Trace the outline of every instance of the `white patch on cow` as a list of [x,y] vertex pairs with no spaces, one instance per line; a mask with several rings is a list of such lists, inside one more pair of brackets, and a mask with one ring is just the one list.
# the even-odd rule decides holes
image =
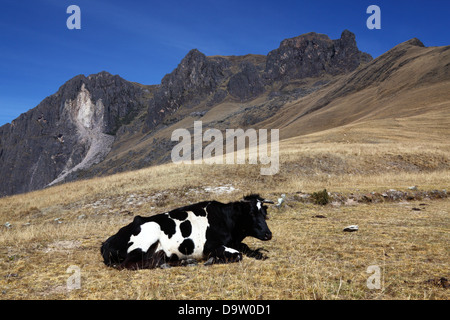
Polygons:
[[238,253],[240,252],[232,248],[225,247],[225,250],[223,251],[233,254]]
[[256,205],[257,205],[258,210],[261,210],[262,205],[260,201],[258,200]]
[[131,235],[129,243],[133,243],[127,250],[128,253],[136,249],[140,249],[144,252],[147,252],[151,245],[152,245],[160,239],[161,234],[164,234],[161,229],[158,223],[154,222],[147,222],[140,226],[141,230],[137,236]]
[[[196,216],[193,212],[187,211],[188,215],[187,219],[183,221],[178,220],[174,219],[176,226],[176,233],[170,238],[163,232],[160,233],[160,243],[158,251],[163,250],[165,254],[169,257],[173,254],[177,255],[181,259],[203,259],[203,253],[204,245],[206,242],[206,231],[209,226],[208,222],[207,217],[200,216]],[[194,245],[194,250],[192,254],[188,255],[182,254],[178,249],[180,245],[186,238],[183,237],[180,230],[180,224],[187,220],[190,221],[192,229],[191,234],[187,237],[193,241]]]
[[199,259],[203,258],[203,252],[204,246],[206,242],[206,232],[209,225],[208,221],[207,216],[197,216],[192,212],[188,211],[188,219],[191,223],[192,227],[192,232],[189,238],[193,240],[195,246],[193,254],[189,258]]

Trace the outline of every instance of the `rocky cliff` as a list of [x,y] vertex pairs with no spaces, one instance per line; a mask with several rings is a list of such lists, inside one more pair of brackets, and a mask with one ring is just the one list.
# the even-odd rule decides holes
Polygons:
[[191,108],[207,98],[209,107],[222,101],[228,96],[241,101],[247,101],[255,98],[272,88],[273,84],[278,81],[287,83],[291,80],[296,80],[317,77],[324,75],[338,75],[347,73],[372,60],[369,54],[359,51],[354,34],[345,29],[342,34],[340,39],[332,40],[326,35],[314,33],[310,33],[282,41],[279,48],[272,51],[263,59],[250,55],[239,57],[207,57],[196,49],[191,50],[184,58],[175,70],[163,78],[159,89],[155,94],[149,105],[145,131],[149,131],[159,124],[163,118],[174,113],[182,106]]
[[196,49],[193,49],[185,56],[179,65],[172,73],[168,74],[162,79],[160,87],[154,94],[154,98],[149,101],[148,113],[145,130],[147,131],[159,124],[164,117],[174,112],[184,105],[194,104],[214,92],[226,76],[230,73],[228,69],[230,64],[225,58],[208,58]]
[[325,74],[337,75],[355,70],[360,64],[369,62],[373,59],[369,54],[359,51],[356,42],[354,34],[347,30],[343,31],[340,39],[332,40],[326,35],[314,33],[310,33],[282,41],[279,48],[270,52],[267,57],[267,62],[265,72],[265,77],[269,82],[282,80],[301,79],[311,77],[316,77]]
[[67,82],[53,95],[46,98],[36,107],[21,115],[10,124],[6,124],[0,128],[0,173],[2,180],[0,187],[0,195],[6,195],[20,193],[38,189],[64,180],[67,175],[74,171],[87,168],[101,161],[108,153],[114,140],[114,134],[120,126],[130,121],[143,106],[139,98],[142,94],[142,89],[118,76],[114,76],[106,72],[102,72],[88,77],[81,75],[77,76]]

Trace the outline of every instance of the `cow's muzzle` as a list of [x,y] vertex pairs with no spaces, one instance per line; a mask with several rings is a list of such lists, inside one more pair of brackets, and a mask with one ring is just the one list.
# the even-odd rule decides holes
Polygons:
[[268,231],[270,232],[268,232],[265,234],[263,239],[261,240],[266,241],[273,239],[272,238],[272,232]]

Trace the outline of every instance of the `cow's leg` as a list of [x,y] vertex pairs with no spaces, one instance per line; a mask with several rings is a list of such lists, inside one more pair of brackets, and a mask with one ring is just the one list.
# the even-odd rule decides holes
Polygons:
[[251,249],[245,243],[241,243],[234,247],[238,250],[249,257],[254,258],[258,260],[264,260],[268,258],[268,257],[264,255],[261,251],[268,251],[262,248],[259,248],[255,250]]
[[139,249],[136,249],[128,253],[125,259],[117,268],[120,270],[124,269],[128,269],[133,270],[142,269],[145,254]]
[[164,264],[160,265],[159,266],[159,267],[164,269],[166,268],[184,266],[182,267],[187,267],[194,266],[198,265],[198,261],[195,259],[178,259],[178,257],[174,258],[172,255]]
[[147,252],[144,252],[140,249],[135,249],[128,253],[126,259],[119,265],[118,269],[129,269],[133,270],[142,269],[152,269],[164,264],[166,260],[166,254],[162,251],[155,252],[158,243],[156,243],[151,246]]
[[217,263],[227,263],[238,262],[242,260],[242,253],[232,248],[227,247],[223,245],[211,251],[208,255],[208,259],[205,265],[211,265]]

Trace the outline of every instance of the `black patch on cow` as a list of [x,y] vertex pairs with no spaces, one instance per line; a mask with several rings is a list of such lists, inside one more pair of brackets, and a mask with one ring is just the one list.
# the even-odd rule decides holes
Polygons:
[[140,227],[145,221],[141,216],[137,216],[133,219],[132,226],[132,230],[131,235],[136,236],[140,233],[141,229]]
[[179,261],[179,257],[175,254],[171,254],[171,255],[168,259],[169,262],[174,262]]
[[193,213],[197,216],[206,217],[206,210],[202,208],[196,207],[195,207],[191,209]]
[[189,255],[193,253],[194,252],[194,248],[195,246],[193,241],[189,238],[187,238],[181,243],[178,249],[180,252],[181,253],[185,255]]
[[174,219],[176,219],[182,221],[186,220],[188,216],[188,213],[184,211],[180,211],[176,210],[178,211],[173,211],[169,212],[169,216]]
[[190,236],[192,231],[192,226],[190,221],[188,220],[183,222],[180,225],[180,230],[183,237],[186,238]]
[[162,231],[167,235],[169,239],[175,234],[176,230],[176,225],[175,221],[168,216],[166,215],[160,214],[152,217],[151,216],[152,220],[153,221],[159,224]]

